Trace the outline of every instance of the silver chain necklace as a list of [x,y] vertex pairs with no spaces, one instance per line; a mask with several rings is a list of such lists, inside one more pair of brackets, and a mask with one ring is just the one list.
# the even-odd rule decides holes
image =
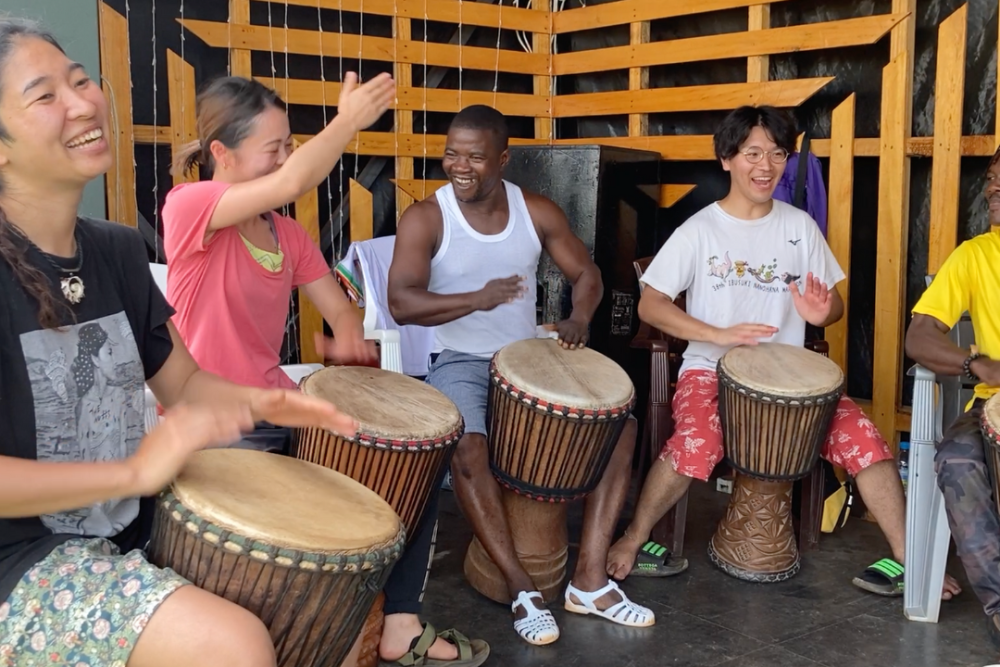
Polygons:
[[51,255],[42,251],[16,224],[8,223],[16,233],[41,255],[56,271],[60,276],[60,285],[63,297],[73,305],[79,304],[85,296],[85,289],[83,279],[78,275],[82,267],[84,259],[83,252],[83,247],[78,234],[74,234],[77,243],[76,268],[66,268],[58,264]]

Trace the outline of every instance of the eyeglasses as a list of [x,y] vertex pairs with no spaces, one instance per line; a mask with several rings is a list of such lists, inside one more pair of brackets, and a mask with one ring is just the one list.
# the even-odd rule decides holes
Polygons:
[[768,155],[770,160],[773,164],[779,164],[784,163],[788,159],[789,153],[784,149],[778,148],[772,151],[764,151],[760,148],[752,147],[740,152],[750,164],[754,164],[759,163],[765,155]]

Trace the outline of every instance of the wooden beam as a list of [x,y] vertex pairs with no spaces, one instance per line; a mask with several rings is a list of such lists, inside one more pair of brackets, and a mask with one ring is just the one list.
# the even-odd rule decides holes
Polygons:
[[928,259],[927,274],[935,274],[956,246],[958,237],[963,101],[965,80],[967,4],[963,5],[939,25],[938,33],[936,80],[935,87],[934,148],[932,166]]
[[[548,141],[554,138],[554,120],[551,114],[551,99],[554,94],[552,87],[551,66],[551,60],[552,56],[551,47],[552,38],[550,34],[536,34],[533,37],[532,43],[533,53],[544,59],[548,66],[545,73],[533,77],[533,91],[536,96],[544,97],[550,100],[549,112],[545,118],[536,117],[534,124],[534,135],[536,139]],[[551,26],[551,0],[534,0],[537,6],[535,11],[540,13],[544,12]]]
[[560,34],[654,20],[766,4],[771,4],[784,0],[698,0],[694,2],[682,2],[678,0],[659,2],[648,0],[620,0],[613,2],[602,3],[552,13],[553,33]]
[[[168,78],[168,96],[170,109],[171,151],[175,156],[185,145],[197,140],[197,121],[195,100],[196,96],[194,68],[169,48],[167,54]],[[194,182],[199,180],[197,167],[188,176],[178,172],[172,175],[174,185],[184,182]]]
[[[403,109],[396,103],[394,132],[398,134],[414,134],[413,110]],[[412,64],[397,62],[394,66],[394,77],[397,87],[397,99],[400,86],[413,91]],[[393,20],[393,36],[396,41],[408,41],[412,40],[411,19],[398,15]],[[394,176],[398,179],[412,179],[414,175],[414,158],[410,156],[397,156],[395,160]],[[414,203],[414,199],[405,193],[396,191],[396,217],[394,221],[398,221],[403,212]],[[491,5],[490,9],[500,9]],[[399,0],[391,0],[394,4]]]
[[171,142],[172,136],[172,130],[170,126],[133,125],[133,136],[136,144],[166,144]]
[[542,13],[532,9],[481,3],[471,0],[460,2],[453,0],[268,0],[275,4],[284,4],[388,16],[403,19],[415,19],[493,28],[547,34],[550,30],[550,21],[547,12]]
[[[872,420],[895,452],[898,447],[898,436],[895,431],[895,416],[898,409],[901,380],[903,325],[903,316],[906,299],[906,273],[909,223],[910,165],[906,148],[911,129],[914,20],[911,14],[894,31],[890,46],[891,60],[883,70],[881,113],[881,146],[879,168],[877,244],[876,266]],[[893,0],[893,9],[900,11],[912,11],[917,0]]]
[[[791,108],[799,106],[832,81],[834,77],[815,78],[758,83],[738,83],[651,89],[644,90],[637,94],[634,90],[564,95],[558,95],[552,99],[553,116],[557,118],[607,115],[694,111],[727,110],[746,104],[758,105],[765,104],[780,107]],[[632,70],[644,70],[648,68],[632,68]]]
[[663,208],[667,208],[671,207],[695,189],[698,186],[694,184],[664,184],[660,188],[659,206]]
[[[251,51],[247,49],[235,49],[229,48],[231,75],[248,78],[252,76]],[[250,23],[250,0],[229,0],[229,20],[227,26]],[[227,38],[232,35],[227,32]],[[227,48],[230,40],[227,40]]]
[[[770,28],[770,4],[761,4],[749,7],[748,26],[748,31],[753,32]],[[761,55],[748,58],[747,82],[763,82],[769,79],[769,56]]]
[[[391,108],[399,110],[456,113],[466,106],[474,104],[483,104],[492,106],[507,116],[549,117],[549,95],[497,93],[482,91],[426,88],[403,86],[397,77],[397,96]],[[288,104],[321,106],[325,101],[328,106],[339,98],[341,87],[340,82],[325,82],[310,80],[263,77],[256,77],[258,81],[275,90]],[[407,64],[398,64],[397,67],[413,67]]]
[[349,225],[350,233],[350,239],[352,243],[359,241],[369,240],[373,238],[373,202],[372,193],[352,178],[350,184],[350,198],[351,216]]
[[848,317],[849,313],[854,165],[856,98],[853,93],[833,110],[831,126],[828,213],[828,228],[827,237],[830,248],[838,262],[847,275],[847,279],[838,286],[844,305],[844,316],[837,322],[825,329],[825,338],[829,344],[829,357],[840,366],[846,376],[849,345]]
[[[649,89],[649,67],[630,67],[629,72],[629,98],[644,99],[650,93],[643,93],[637,92]],[[629,115],[629,121],[628,132],[629,136],[644,136],[648,134],[648,114],[632,110]],[[650,21],[642,21],[630,24],[630,44],[634,46],[648,43],[650,39]],[[557,115],[554,103],[553,108],[553,116]]]
[[135,178],[134,165],[135,153],[132,108],[132,83],[128,55],[130,50],[127,19],[103,2],[99,2],[100,51],[102,88],[111,108],[111,147],[115,161],[106,175],[106,203],[108,219],[132,227],[138,227],[138,215],[135,191]]
[[425,180],[419,179],[394,179],[393,181],[398,189],[415,199],[420,200],[424,199],[449,182],[446,180],[435,180],[429,179]]
[[731,33],[671,40],[642,45],[601,48],[577,52],[552,55],[552,74],[557,75],[578,74],[629,68],[716,60],[873,44],[903,20],[906,14],[889,14],[763,30],[752,32]]
[[525,53],[521,51],[491,48],[463,46],[411,40],[398,41],[388,38],[275,27],[184,19],[180,23],[208,45],[217,48],[231,46],[236,48],[270,52],[284,52],[301,55],[354,58],[387,62],[400,62],[479,70],[512,72],[547,76],[549,72],[549,55],[541,53]]
[[[323,317],[317,308],[308,298],[303,290],[298,289],[299,317],[299,333],[300,359],[301,363],[324,363],[324,358],[316,349],[314,339],[316,333],[323,333]],[[315,188],[300,197],[295,203],[295,218],[304,229],[315,244],[319,247],[320,239],[319,208],[318,192]]]

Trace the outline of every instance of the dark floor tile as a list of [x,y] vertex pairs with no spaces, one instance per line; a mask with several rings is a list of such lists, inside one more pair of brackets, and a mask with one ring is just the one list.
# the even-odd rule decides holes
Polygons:
[[759,650],[733,659],[723,663],[719,663],[719,667],[819,667],[819,663],[776,646],[770,646]]

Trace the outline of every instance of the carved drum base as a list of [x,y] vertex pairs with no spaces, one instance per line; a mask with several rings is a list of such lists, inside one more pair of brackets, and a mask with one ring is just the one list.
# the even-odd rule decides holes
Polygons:
[[742,580],[757,583],[778,583],[792,578],[800,570],[800,559],[791,518],[792,483],[765,481],[737,474],[726,516],[720,523],[708,547],[709,556],[713,563],[725,573]]

